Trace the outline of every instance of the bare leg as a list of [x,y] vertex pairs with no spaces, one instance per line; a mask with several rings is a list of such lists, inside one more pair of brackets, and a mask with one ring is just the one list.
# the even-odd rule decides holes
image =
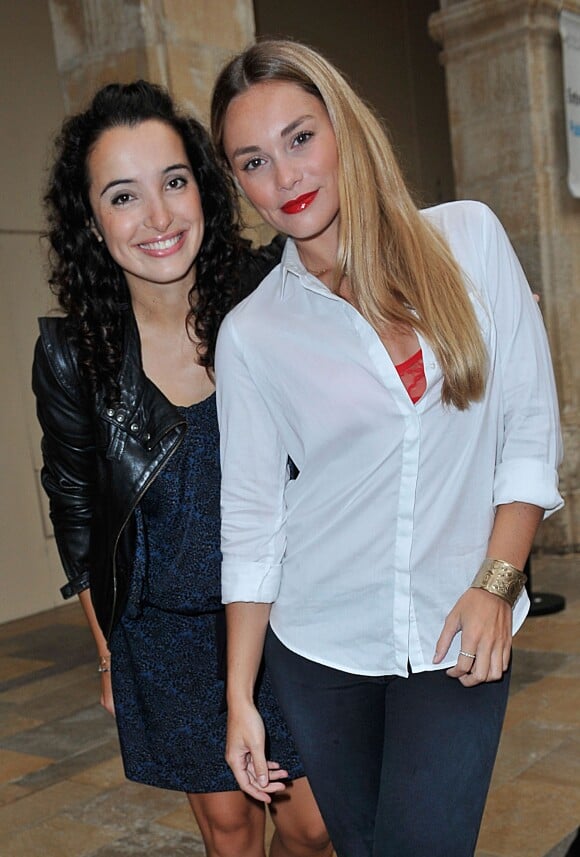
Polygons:
[[264,808],[240,791],[229,791],[206,794],[188,794],[187,797],[200,828],[206,849],[207,857],[265,857],[264,839],[265,821]]
[[273,821],[276,828],[269,853],[270,857],[332,857],[333,851],[325,825],[306,777],[301,777],[291,783],[283,793],[274,796],[270,809]]

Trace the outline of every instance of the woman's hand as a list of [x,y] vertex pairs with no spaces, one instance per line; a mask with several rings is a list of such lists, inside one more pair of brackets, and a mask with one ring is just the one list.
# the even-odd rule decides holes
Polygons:
[[100,673],[101,681],[101,687],[100,704],[106,711],[114,717],[115,713],[111,679],[111,673],[109,671]]
[[280,769],[279,763],[267,761],[265,757],[265,733],[263,721],[254,705],[247,705],[234,712],[230,709],[228,717],[228,728],[226,746],[226,759],[240,787],[244,792],[257,800],[267,803],[271,803],[271,795],[284,790],[286,785],[279,781],[288,777],[287,771]]
[[466,687],[473,686],[481,683],[499,680],[509,665],[511,653],[512,631],[512,610],[509,604],[498,596],[481,589],[470,588],[460,598],[447,617],[441,634],[437,643],[433,663],[439,663],[445,658],[456,632],[461,632],[461,652],[476,656],[472,658],[460,653],[456,666],[447,670],[447,675],[458,679]]

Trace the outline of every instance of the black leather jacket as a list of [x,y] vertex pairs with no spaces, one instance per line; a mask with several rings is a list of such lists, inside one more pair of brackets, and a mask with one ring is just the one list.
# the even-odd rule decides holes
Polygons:
[[[40,478],[50,500],[50,512],[59,553],[68,581],[61,591],[65,599],[89,587],[98,620],[107,639],[125,606],[135,546],[134,511],[141,498],[181,441],[187,423],[179,412],[143,373],[139,335],[132,311],[127,309],[123,358],[119,377],[121,401],[116,409],[107,408],[101,397],[88,398],[78,370],[77,356],[66,335],[64,318],[40,318],[40,336],[36,344],[32,383],[37,402],[37,414],[43,431],[42,450],[44,464]],[[250,292],[279,260],[282,244],[278,240],[248,262],[244,280],[245,292]]]

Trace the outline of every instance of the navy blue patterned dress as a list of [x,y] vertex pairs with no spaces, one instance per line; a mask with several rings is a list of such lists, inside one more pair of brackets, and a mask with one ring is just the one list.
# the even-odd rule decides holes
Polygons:
[[[113,692],[122,754],[126,776],[132,780],[168,789],[202,793],[235,790],[238,786],[224,760],[226,718],[223,673],[223,652],[224,614],[220,598],[219,437],[214,395],[181,411],[188,423],[183,441],[144,495],[136,512],[137,546],[128,604],[111,638]],[[268,757],[279,762],[293,778],[304,774],[266,673],[261,676],[257,704],[264,719],[269,740]]]

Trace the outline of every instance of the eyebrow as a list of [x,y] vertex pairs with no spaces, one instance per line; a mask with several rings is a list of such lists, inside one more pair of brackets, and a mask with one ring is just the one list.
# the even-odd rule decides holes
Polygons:
[[281,137],[285,137],[290,134],[306,120],[312,120],[315,118],[310,114],[304,114],[292,122],[281,131]]
[[[133,184],[138,180],[131,178],[120,178],[122,179],[117,179],[110,182],[106,185],[100,194],[101,198],[110,188],[120,185]],[[192,169],[187,163],[177,163],[168,166],[162,171],[162,175],[165,175],[175,170],[183,169],[187,170],[192,175]]]
[[[283,139],[289,135],[306,120],[312,120],[315,118],[310,114],[304,114],[291,122],[291,123],[282,129],[280,135]],[[254,145],[236,148],[232,155],[232,159],[244,155],[260,151],[260,147]]]

